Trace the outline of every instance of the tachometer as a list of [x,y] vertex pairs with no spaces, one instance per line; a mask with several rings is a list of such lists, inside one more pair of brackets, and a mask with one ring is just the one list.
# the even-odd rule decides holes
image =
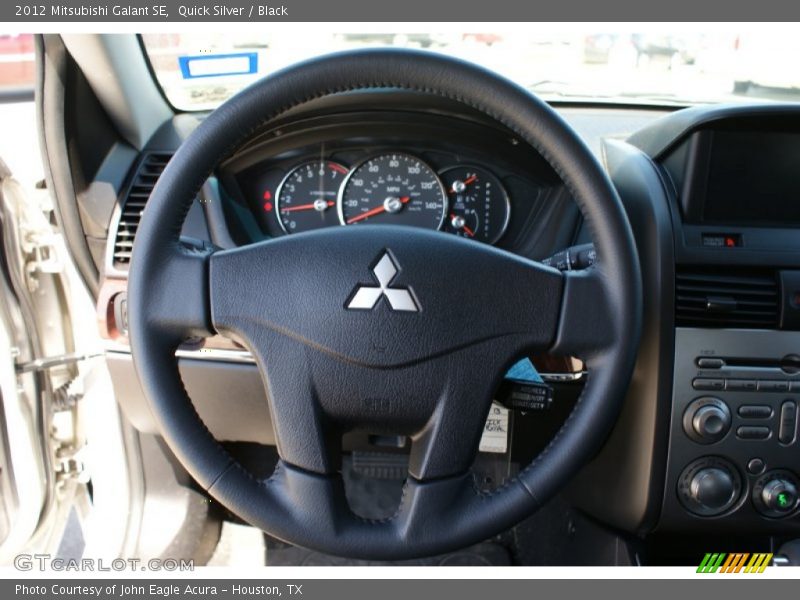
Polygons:
[[492,244],[499,240],[505,231],[509,220],[510,212],[509,198],[502,184],[497,177],[487,170],[479,167],[463,165],[445,169],[440,174],[447,191],[449,202],[449,209],[447,214],[445,230],[459,235]]
[[284,179],[277,190],[276,212],[280,225],[287,234],[311,230],[329,226],[340,225],[336,209],[336,201],[341,184],[348,172],[347,167],[331,161],[318,160],[304,163],[291,170]]
[[446,204],[444,188],[436,173],[426,163],[411,155],[400,153],[392,153],[374,157],[363,162],[352,171],[342,187],[339,202],[339,216],[342,224],[350,225],[364,222],[408,225],[439,230],[444,219]]

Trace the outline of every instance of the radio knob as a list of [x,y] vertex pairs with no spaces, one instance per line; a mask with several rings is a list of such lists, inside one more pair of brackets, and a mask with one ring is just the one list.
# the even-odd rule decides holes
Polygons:
[[796,486],[790,481],[786,479],[778,478],[770,481],[765,484],[761,494],[761,498],[765,507],[772,511],[783,514],[787,514],[793,511],[796,507],[798,503],[798,492]]
[[719,398],[706,397],[695,400],[691,403],[684,414],[684,429],[689,437],[700,443],[712,443],[723,439],[731,427],[731,416],[727,405]]

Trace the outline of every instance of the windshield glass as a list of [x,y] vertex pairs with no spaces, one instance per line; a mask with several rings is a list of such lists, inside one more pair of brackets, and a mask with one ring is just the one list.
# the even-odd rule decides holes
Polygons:
[[800,72],[792,58],[800,53],[800,31],[736,32],[662,34],[645,28],[645,32],[600,30],[572,33],[349,33],[316,33],[299,41],[297,31],[271,32],[263,35],[143,34],[144,44],[159,81],[173,105],[182,110],[211,109],[253,81],[299,60],[335,51],[358,48],[387,46],[424,49],[470,60],[502,74],[547,99],[642,104],[677,105],[748,100],[800,101]]

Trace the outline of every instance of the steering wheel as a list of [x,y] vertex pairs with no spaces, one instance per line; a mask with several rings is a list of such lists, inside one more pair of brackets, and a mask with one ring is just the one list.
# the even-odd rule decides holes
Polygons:
[[[540,99],[493,73],[462,61],[419,51],[373,50],[334,54],[290,67],[254,84],[219,107],[181,145],[159,179],[141,219],[131,260],[128,297],[131,348],[137,372],[164,439],[191,476],[216,500],[249,523],[282,540],[340,557],[402,559],[447,552],[489,538],[527,517],[559,490],[599,449],[615,421],[633,369],[641,327],[641,275],[632,233],[620,200],[598,162],[569,126]],[[179,242],[180,228],[195,195],[214,168],[270,121],[311,100],[351,91],[382,88],[401,89],[449,98],[487,114],[536,148],[561,177],[589,226],[599,258],[591,269],[565,273],[485,244],[418,228],[369,225],[330,228],[277,238],[225,251],[194,251]],[[548,446],[513,479],[489,494],[478,490],[470,472],[494,392],[512,363],[534,351],[581,357],[587,365],[586,385],[573,411]],[[266,480],[254,477],[225,451],[200,420],[181,382],[174,351],[187,337],[219,334],[239,339],[252,351],[266,387],[280,460],[274,474]],[[398,511],[390,518],[368,521],[348,509],[341,473],[341,435],[351,429],[408,436],[412,442],[407,479]],[[469,282],[460,275],[461,265],[470,265]],[[236,398],[219,398],[236,411]]]

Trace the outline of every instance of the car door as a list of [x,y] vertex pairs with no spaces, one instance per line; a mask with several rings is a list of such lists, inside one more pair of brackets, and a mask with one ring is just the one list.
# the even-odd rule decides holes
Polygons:
[[22,552],[56,552],[71,518],[75,520],[74,506],[85,488],[80,453],[84,444],[78,409],[82,391],[78,363],[87,357],[75,351],[63,244],[53,223],[49,195],[43,190],[26,190],[12,175],[5,163],[0,160],[0,361],[0,563],[7,564]]

